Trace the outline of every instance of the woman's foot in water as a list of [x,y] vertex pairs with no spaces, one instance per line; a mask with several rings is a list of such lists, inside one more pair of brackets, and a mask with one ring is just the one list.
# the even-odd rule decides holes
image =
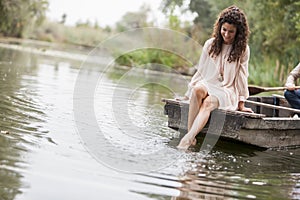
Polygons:
[[180,142],[178,146],[177,147],[177,148],[182,150],[186,150],[191,146],[195,146],[197,142],[196,138],[190,139],[187,135],[183,137]]

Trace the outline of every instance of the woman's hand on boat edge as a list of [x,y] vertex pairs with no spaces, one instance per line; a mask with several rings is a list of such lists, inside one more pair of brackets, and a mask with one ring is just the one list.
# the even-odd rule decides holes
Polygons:
[[245,103],[246,102],[240,101],[238,106],[238,110],[244,112],[254,113],[252,109],[248,107],[245,107]]
[[243,107],[244,108],[240,109],[238,110],[244,112],[254,113],[252,109],[247,107]]
[[189,100],[189,97],[185,96],[181,97],[175,97],[175,100],[180,101],[185,101]]

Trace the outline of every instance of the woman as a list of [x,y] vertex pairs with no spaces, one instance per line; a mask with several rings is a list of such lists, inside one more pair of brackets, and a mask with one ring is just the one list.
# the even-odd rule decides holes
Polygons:
[[248,63],[250,54],[250,50],[247,44],[249,33],[248,23],[244,14],[237,6],[232,6],[223,10],[220,14],[214,26],[214,31],[212,37],[205,42],[199,62],[197,66],[197,70],[188,86],[188,90],[185,95],[184,100],[190,99],[188,119],[188,132],[181,140],[177,147],[181,149],[186,149],[191,145],[195,145],[196,141],[195,137],[202,129],[208,121],[211,111],[217,108],[232,110],[238,110],[246,112],[254,112],[249,108],[245,107],[244,102],[249,96],[247,79],[248,77]]

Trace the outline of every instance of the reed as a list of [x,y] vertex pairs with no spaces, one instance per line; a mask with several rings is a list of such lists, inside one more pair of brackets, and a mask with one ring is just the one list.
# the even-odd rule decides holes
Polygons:
[[56,22],[53,22],[45,21],[41,26],[32,31],[32,32],[28,37],[39,40],[51,42],[60,42],[85,46],[96,46],[101,42],[107,38],[109,37],[110,33],[107,32],[101,29],[96,29],[92,27],[76,27],[64,25]]
[[297,64],[295,63],[283,64],[278,61],[278,59],[269,57],[266,57],[262,60],[254,58],[251,58],[249,65],[249,83],[251,84],[270,87],[283,86],[284,86],[287,77],[289,73],[293,68]]

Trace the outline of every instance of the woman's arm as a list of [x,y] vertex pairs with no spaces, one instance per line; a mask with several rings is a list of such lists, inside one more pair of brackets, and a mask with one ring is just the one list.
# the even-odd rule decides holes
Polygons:
[[300,62],[290,73],[286,81],[285,87],[286,86],[288,90],[295,90],[295,84],[296,80],[300,77]]
[[238,72],[239,73],[237,77],[236,87],[237,87],[239,93],[239,97],[238,110],[240,111],[253,113],[252,109],[247,107],[245,107],[245,100],[249,97],[248,82],[248,75],[249,77],[248,70],[248,66],[250,55],[250,50],[248,44],[246,50],[240,60],[240,64]]

